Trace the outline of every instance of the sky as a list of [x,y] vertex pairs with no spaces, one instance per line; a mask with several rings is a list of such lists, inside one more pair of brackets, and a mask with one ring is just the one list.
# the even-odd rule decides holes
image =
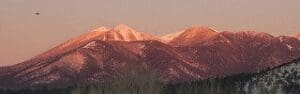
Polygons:
[[[240,31],[249,31],[266,32],[275,35],[290,35],[300,33],[300,0],[0,0],[0,66],[6,66],[16,64],[35,56],[69,39],[102,26],[113,27],[119,24],[125,24],[139,31],[148,33],[158,36],[173,32],[176,32],[191,26],[206,26],[211,27],[219,31],[231,31],[235,32]],[[40,15],[35,15],[36,11],[40,13]]]

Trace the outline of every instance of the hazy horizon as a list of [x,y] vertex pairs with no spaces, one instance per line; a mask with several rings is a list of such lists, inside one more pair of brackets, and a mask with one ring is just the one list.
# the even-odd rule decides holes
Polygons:
[[[0,66],[4,66],[19,63],[43,52],[69,39],[96,28],[103,26],[111,28],[119,24],[125,24],[139,31],[155,35],[163,35],[169,33],[176,32],[191,26],[206,26],[211,27],[219,31],[251,31],[264,32],[276,35],[291,35],[300,33],[300,11],[300,0],[294,0],[285,1],[281,0],[197,0],[191,0],[187,1],[183,0],[102,0],[89,0],[85,1],[79,0],[53,0],[49,1],[33,0],[0,0],[0,41],[2,45],[0,47]],[[38,12],[41,15],[34,15]]]

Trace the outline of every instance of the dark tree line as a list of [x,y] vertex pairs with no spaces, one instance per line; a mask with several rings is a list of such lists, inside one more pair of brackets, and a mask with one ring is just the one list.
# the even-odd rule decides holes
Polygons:
[[[151,69],[139,66],[132,66],[126,67],[118,74],[117,78],[112,81],[108,83],[101,83],[90,85],[86,85],[85,86],[79,85],[73,86],[66,88],[62,88],[56,89],[44,87],[39,89],[31,90],[32,89],[9,90],[0,90],[0,94],[300,94],[300,87],[299,83],[294,83],[294,80],[299,80],[299,76],[300,72],[299,70],[300,66],[300,59],[293,62],[295,63],[291,63],[256,74],[243,74],[232,76],[216,78],[204,79],[199,80],[191,82],[184,82],[173,84],[168,84],[162,83],[159,74]],[[277,74],[282,72],[284,74],[291,74],[287,76],[283,76],[285,80],[277,80],[273,81],[269,79],[279,77]],[[265,87],[270,83],[274,84],[267,88]],[[289,81],[290,84],[284,84],[284,81]]]

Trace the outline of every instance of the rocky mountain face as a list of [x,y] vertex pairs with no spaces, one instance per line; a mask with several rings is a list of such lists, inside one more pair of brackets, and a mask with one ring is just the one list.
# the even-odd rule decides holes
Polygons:
[[171,82],[188,81],[213,77],[226,76],[243,73],[258,73],[267,69],[279,66],[300,57],[300,42],[296,37],[280,36],[276,37],[269,34],[250,31],[236,32],[219,32],[210,28],[204,27],[192,27],[177,33],[168,35],[161,37],[156,37],[136,31],[125,25],[120,25],[112,29],[102,27],[65,42],[52,49],[21,63],[15,65],[0,68],[0,88],[20,88],[48,86],[51,87],[63,87],[76,84],[87,84],[99,82],[105,82],[115,78],[118,73],[127,65],[132,65],[153,70],[159,73],[159,77],[165,82]]

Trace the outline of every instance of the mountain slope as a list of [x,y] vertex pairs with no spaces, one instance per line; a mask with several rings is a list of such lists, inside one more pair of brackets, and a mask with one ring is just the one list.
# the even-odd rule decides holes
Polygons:
[[175,84],[171,84],[170,86],[166,86],[167,89],[166,89],[164,94],[172,94],[175,92],[184,92],[184,94],[299,94],[300,92],[299,87],[300,89],[300,59],[296,59],[291,62],[274,68],[263,71],[259,73],[246,74],[242,74],[230,76],[216,78],[212,78],[194,81]]
[[[281,36],[275,37],[269,34],[250,31],[244,31],[242,32],[219,32],[212,37],[208,40],[204,41],[200,40],[199,37],[189,38],[189,40],[198,40],[201,42],[182,42],[186,45],[176,45],[176,48],[182,52],[185,56],[190,56],[192,60],[198,63],[207,65],[211,70],[207,70],[207,73],[213,75],[218,75],[223,76],[237,74],[242,73],[257,72],[286,63],[300,56],[300,42],[296,39],[291,37]],[[171,46],[175,44],[170,43]]]
[[47,59],[53,59],[59,57],[64,54],[72,51],[90,42],[95,40],[112,41],[129,41],[148,40],[157,40],[156,38],[146,34],[140,33],[142,32],[138,32],[125,25],[121,24],[112,29],[104,28],[106,27],[101,27],[90,32],[88,32],[82,35],[67,41],[37,56],[36,56],[33,58],[24,62],[17,64],[15,68],[17,68],[18,69],[13,71],[21,71],[27,68],[28,67],[33,66],[38,63],[41,62],[47,61]]
[[[7,75],[0,83],[0,88],[20,88],[31,87],[35,88],[46,85],[50,87],[60,87],[69,86],[77,84],[84,84],[95,83],[112,80],[119,73],[119,69],[124,68],[125,65],[136,65],[140,67],[152,67],[161,73],[161,79],[169,81],[184,81],[202,77],[203,70],[207,67],[198,64],[194,64],[183,56],[170,46],[164,44],[158,41],[144,41],[128,42],[108,41],[104,41],[96,40],[98,41],[93,41],[83,46],[65,54],[55,58],[51,60],[47,59],[32,66],[26,68],[22,68],[23,70],[19,71],[15,71]],[[17,66],[13,66],[11,68],[13,69]]]

